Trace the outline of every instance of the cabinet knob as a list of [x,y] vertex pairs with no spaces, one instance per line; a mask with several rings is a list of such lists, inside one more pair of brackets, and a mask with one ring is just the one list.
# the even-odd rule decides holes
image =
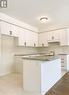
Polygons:
[[10,32],[10,35],[12,35],[12,31],[8,31]]
[[44,46],[44,43],[42,43],[42,46]]
[[35,42],[34,44],[34,48],[36,46]]
[[26,46],[26,42],[24,42],[25,47]]
[[52,36],[52,40],[54,40],[54,36]]

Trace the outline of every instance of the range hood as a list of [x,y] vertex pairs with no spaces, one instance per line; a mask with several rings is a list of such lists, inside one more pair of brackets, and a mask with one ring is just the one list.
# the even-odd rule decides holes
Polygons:
[[60,43],[60,40],[56,39],[58,40],[48,40],[48,43]]
[[53,42],[48,42],[49,45],[60,45],[60,42],[58,41],[53,41],[55,42],[51,41]]

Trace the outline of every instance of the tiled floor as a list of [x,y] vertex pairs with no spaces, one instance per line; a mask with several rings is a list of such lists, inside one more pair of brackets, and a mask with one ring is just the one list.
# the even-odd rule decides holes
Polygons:
[[[12,73],[14,74],[10,74],[6,76],[2,77],[0,77],[0,95],[40,95],[36,93],[32,94],[34,93],[28,93],[23,91],[22,84],[22,75],[20,74],[16,74]],[[62,75],[64,75],[66,71],[62,70]]]
[[0,95],[22,95],[22,84],[21,81],[22,83],[21,76],[20,74],[9,74],[9,75],[2,77],[0,77]]
[[16,74],[12,73],[12,74],[7,75],[3,77],[0,77],[0,95],[40,95],[36,93],[32,94],[34,93],[28,93],[23,91],[22,82],[22,75],[20,74]]

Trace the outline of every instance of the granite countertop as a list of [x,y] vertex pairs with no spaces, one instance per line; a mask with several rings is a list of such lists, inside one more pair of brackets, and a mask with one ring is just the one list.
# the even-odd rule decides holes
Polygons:
[[42,56],[35,56],[37,55],[33,56],[22,57],[22,59],[33,60],[46,61],[50,61],[60,58],[59,56],[44,56],[46,55]]
[[57,55],[69,55],[69,54],[65,53],[61,53],[59,54]]
[[16,54],[13,56],[26,56],[35,55],[33,56],[38,55],[43,55],[41,56],[46,55],[51,55],[47,53],[34,53],[32,54]]

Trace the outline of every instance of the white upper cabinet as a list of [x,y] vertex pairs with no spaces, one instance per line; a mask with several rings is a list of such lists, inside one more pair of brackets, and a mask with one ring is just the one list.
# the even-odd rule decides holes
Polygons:
[[18,27],[14,25],[1,21],[0,24],[1,22],[1,34],[7,35],[11,36],[18,37]]
[[18,36],[19,34],[18,39],[18,45],[21,46],[26,46],[25,33],[24,29],[23,29],[19,27],[18,30]]
[[48,42],[47,41],[48,37],[48,33],[46,32],[42,33],[39,33],[38,40],[39,47],[40,46],[48,46]]
[[38,33],[32,32],[32,31],[20,28],[19,29],[19,45],[22,46],[37,46],[38,44]]
[[0,22],[1,30],[1,34],[12,36],[14,37],[18,37],[18,45],[21,46],[37,46],[38,44],[38,33],[33,32],[30,30],[24,29],[15,25],[7,23],[7,22],[2,21]]
[[60,40],[60,35],[59,30],[54,31],[48,32],[48,42],[59,42]]
[[25,34],[26,46],[33,46],[33,42],[34,43],[32,39],[32,37],[33,35],[31,31],[27,30],[25,30]]
[[69,29],[62,29],[60,32],[60,45],[62,46],[69,45]]
[[1,24],[0,23],[1,28],[1,34],[10,35],[10,24],[2,21],[0,22]]
[[[30,31],[25,32],[27,33],[26,36],[27,38],[26,41],[31,44],[29,45],[34,47],[38,46],[38,33],[37,33]],[[28,34],[30,36],[27,37]]]
[[59,29],[61,30],[57,30],[48,32],[40,33],[39,36],[39,46],[48,46],[48,42],[60,42],[60,46],[62,46],[69,45],[69,29]]
[[18,30],[19,27],[11,24],[10,27],[10,35],[16,37],[18,37],[18,33],[19,29]]
[[32,37],[34,44],[33,46],[37,47],[38,45],[38,33],[31,32],[33,33],[33,39]]

